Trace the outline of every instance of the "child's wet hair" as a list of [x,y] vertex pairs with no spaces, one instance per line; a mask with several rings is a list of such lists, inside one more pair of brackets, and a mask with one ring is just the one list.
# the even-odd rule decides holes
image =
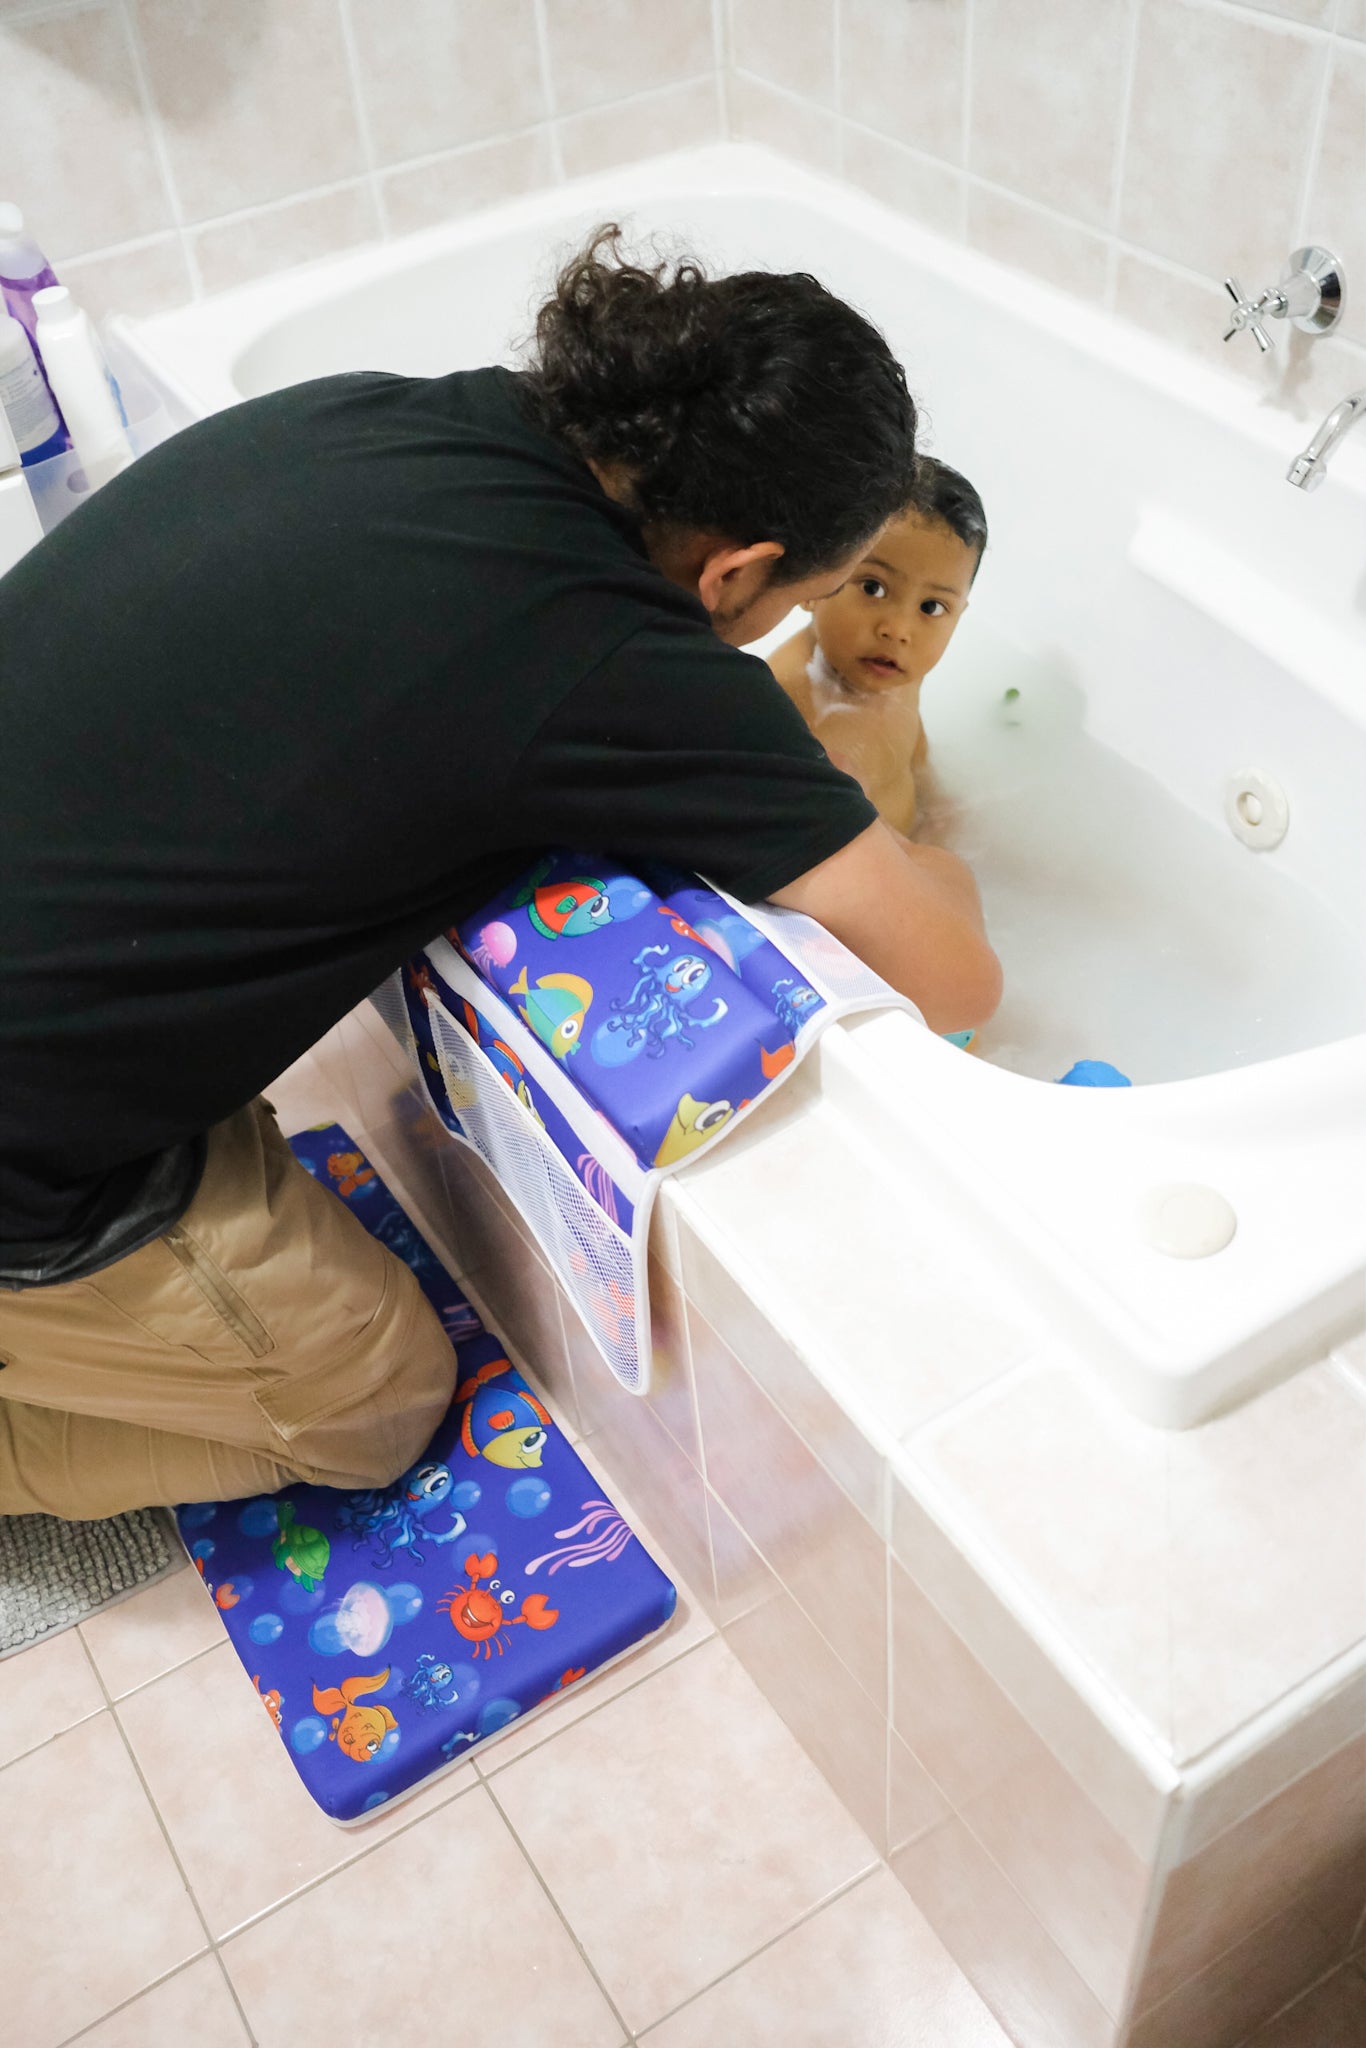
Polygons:
[[976,489],[962,474],[936,458],[924,454],[917,456],[910,493],[903,510],[916,513],[923,519],[941,521],[967,546],[975,550],[977,557],[974,578],[988,541],[988,526],[983,503]]

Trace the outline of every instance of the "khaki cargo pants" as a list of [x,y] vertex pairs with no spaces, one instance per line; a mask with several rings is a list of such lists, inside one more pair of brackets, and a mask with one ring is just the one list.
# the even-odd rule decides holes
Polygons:
[[0,1512],[97,1519],[132,1507],[269,1493],[299,1478],[346,1489],[388,1484],[421,1454],[450,1402],[456,1371],[455,1353],[409,1269],[370,1236],[343,1202],[297,1164],[266,1102],[256,1102],[211,1131],[202,1183],[183,1219],[160,1238],[89,1278],[0,1295]]

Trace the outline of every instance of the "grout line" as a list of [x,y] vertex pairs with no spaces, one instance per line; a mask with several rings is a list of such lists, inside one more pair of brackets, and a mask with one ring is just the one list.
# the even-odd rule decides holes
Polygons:
[[843,179],[845,164],[845,130],[843,116],[844,95],[843,84],[843,49],[844,29],[842,0],[831,0],[833,45],[832,84],[835,119],[835,174]]
[[636,2037],[608,1990],[566,1914],[497,1796],[490,1781],[484,1780],[483,1786],[492,1804],[578,1954],[582,1963],[597,1986],[615,2020],[628,2041],[634,2042]]
[[[479,1788],[481,1781],[476,1773],[464,1784],[454,1770],[448,1778],[449,1792],[431,1807],[411,1814],[406,1822],[366,1845],[340,1863],[334,1865],[263,1908],[250,1914],[212,1941],[216,1953],[239,1936],[259,1926],[300,1899],[353,1868],[408,1832],[445,1810],[467,1794]],[[425,1790],[433,1788],[420,1786],[402,1803],[416,1805]],[[356,1826],[336,1828],[338,1834],[347,1837],[357,1834]],[[303,1798],[310,1799],[300,1780],[299,1791]]]
[[728,51],[725,12],[726,0],[711,0],[711,14],[713,61],[712,66],[717,98],[719,140],[725,142],[731,139],[727,85]]
[[[231,1639],[225,1632],[221,1640],[192,1653],[149,1678],[143,1680],[127,1691],[116,1696],[108,1695],[110,1704],[116,1711],[125,1702],[136,1697],[142,1692],[222,1649],[226,1645],[231,1647]],[[87,1655],[91,1654],[87,1645]]]
[[537,61],[545,104],[551,154],[552,183],[558,185],[566,181],[557,99],[551,61],[546,0],[533,0]]
[[635,2038],[648,2046],[650,2035],[667,2021],[695,2004],[712,1990],[736,1975],[792,1934],[859,1887],[874,1880],[882,1870],[890,1868],[880,1856],[873,1868],[863,1870],[837,1887],[754,1950],[654,2020]]
[[1112,310],[1117,296],[1121,226],[1139,42],[1141,27],[1143,0],[1130,0],[1123,67],[1119,124],[1112,174],[1113,184],[1107,222],[1109,244],[1106,256],[1106,273],[1102,304]]
[[[1336,44],[1335,40],[1324,44],[1320,59],[1319,75],[1300,172],[1294,217],[1295,223],[1295,248],[1308,243],[1310,215],[1325,134]],[[1335,7],[1334,20],[1340,10]]]
[[373,136],[361,81],[361,68],[355,39],[350,0],[338,0],[340,28],[348,83],[365,165],[365,178],[369,185],[374,215],[378,222],[381,240],[391,239],[391,228],[376,159]]
[[194,301],[204,297],[203,282],[193,241],[186,228],[185,209],[175,177],[160,111],[154,94],[133,0],[118,0],[119,15],[138,93],[139,102],[180,245]]
[[971,153],[974,103],[973,86],[977,40],[976,0],[965,0],[961,113],[959,187],[957,195],[959,238],[965,243],[969,242],[970,200],[969,169]]
[[[75,2048],[75,2044],[87,2039],[110,2019],[125,2012],[147,1994],[180,1976],[210,1956],[222,1966],[216,1950],[202,1951],[152,1980],[128,1998],[115,2005],[75,2034],[65,2037],[59,2048]],[[229,1981],[228,1989],[246,2030],[246,2037],[252,2048],[258,2048],[257,2038],[250,2028]]]
[[[674,1672],[689,1656],[721,1639],[722,1632],[712,1624],[712,1633],[682,1648],[669,1658],[638,1676],[632,1683],[609,1695],[562,1725],[548,1724],[544,1737],[500,1763],[491,1761],[487,1769],[480,1763],[477,1751],[469,1753],[480,1781],[486,1784],[547,1746],[550,1742],[580,1726],[666,1672]],[[508,1724],[509,1730],[518,1725],[515,1721]]]
[[1194,11],[1217,14],[1251,27],[1263,26],[1273,33],[1283,30],[1304,41],[1330,41],[1333,34],[1332,23],[1316,24],[1298,21],[1271,8],[1252,4],[1252,0],[1184,0],[1184,4]]
[[[207,1949],[216,1954],[217,1943],[204,1911],[173,1842],[169,1829],[144,1773],[116,1706],[88,1644],[81,1636],[82,1648],[108,1705],[117,1732],[165,1843],[171,1860],[203,1931]],[[230,1991],[249,2039],[254,2043],[255,2036],[230,1984]],[[193,1956],[186,1963],[199,1959]],[[153,1987],[142,1986],[143,1991]]]

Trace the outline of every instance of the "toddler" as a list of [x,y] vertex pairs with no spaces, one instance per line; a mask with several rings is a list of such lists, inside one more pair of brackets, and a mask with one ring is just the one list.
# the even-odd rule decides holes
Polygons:
[[935,458],[921,456],[905,509],[878,534],[867,554],[839,591],[810,605],[812,623],[771,654],[770,667],[836,765],[855,777],[886,822],[908,836],[916,823],[918,778],[923,800],[928,779],[927,745],[919,710],[920,685],[942,656],[965,608],[987,539],[986,515],[977,492],[963,476]]

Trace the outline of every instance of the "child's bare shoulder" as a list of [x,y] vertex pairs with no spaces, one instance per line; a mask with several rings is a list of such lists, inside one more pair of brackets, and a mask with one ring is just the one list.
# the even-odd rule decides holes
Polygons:
[[806,670],[814,649],[814,629],[809,626],[800,630],[766,657],[775,678],[789,695],[806,711],[805,699],[809,696],[809,683]]

